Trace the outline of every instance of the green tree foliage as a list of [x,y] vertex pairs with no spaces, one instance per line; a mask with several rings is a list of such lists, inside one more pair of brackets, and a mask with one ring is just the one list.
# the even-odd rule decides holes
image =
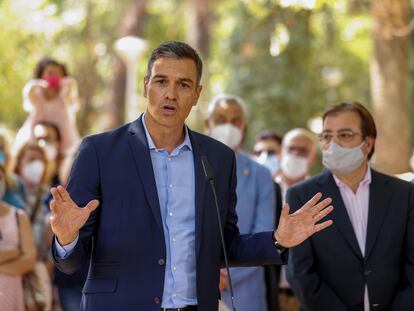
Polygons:
[[[370,5],[365,1],[359,1],[363,5],[358,9],[349,9],[348,0],[320,0],[314,5],[308,0],[221,0],[212,2],[211,17],[211,44],[209,58],[204,60],[207,73],[203,81],[204,89],[198,109],[190,121],[192,127],[202,131],[202,114],[210,98],[220,92],[234,93],[246,100],[250,113],[249,133],[246,149],[251,146],[252,138],[262,129],[269,128],[283,133],[294,127],[306,127],[309,119],[319,115],[327,104],[341,100],[356,99],[370,107],[369,74],[369,63],[372,52]],[[99,119],[104,112],[104,106],[108,100],[108,84],[113,74],[116,55],[112,45],[117,38],[120,20],[129,0],[74,0],[70,1],[56,0],[2,0],[0,4],[0,20],[2,27],[0,34],[0,122],[16,130],[26,118],[26,114],[22,109],[21,91],[24,84],[31,76],[36,62],[42,55],[52,55],[66,62],[71,72],[80,81],[81,97],[86,97],[86,88],[93,88],[91,98],[87,99],[93,118],[83,118],[84,110],[78,116],[84,134],[100,129]],[[191,31],[187,22],[191,0],[149,0],[144,23],[143,38],[149,41],[149,47],[138,67],[137,92],[142,94],[142,79],[146,70],[146,58],[153,47],[165,40],[186,40],[187,33]],[[42,23],[33,22],[41,18]],[[93,80],[92,87],[87,84]]]

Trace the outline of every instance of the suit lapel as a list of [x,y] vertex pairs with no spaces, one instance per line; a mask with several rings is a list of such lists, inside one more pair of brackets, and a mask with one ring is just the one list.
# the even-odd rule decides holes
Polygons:
[[379,174],[373,170],[371,170],[372,174],[372,180],[370,185],[369,202],[368,222],[367,227],[367,232],[365,254],[365,258],[367,259],[371,252],[379,234],[379,232],[384,221],[386,213],[390,205],[389,202],[391,198],[392,193],[386,190],[386,184],[388,180],[387,178]]
[[130,124],[129,131],[129,142],[138,173],[141,178],[141,181],[145,189],[145,194],[155,219],[159,228],[163,233],[163,228],[160,208],[154,173],[150,154],[148,144],[142,122],[142,114],[139,119]]
[[203,222],[206,188],[208,184],[206,179],[202,165],[201,158],[202,155],[205,155],[204,151],[201,145],[196,138],[193,132],[189,129],[189,134],[193,150],[194,169],[195,183],[195,232],[196,257],[197,259],[200,250]]
[[326,196],[332,198],[333,202],[332,204],[334,207],[331,218],[333,220],[333,224],[343,236],[345,240],[350,247],[358,257],[362,259],[363,257],[358,244],[355,233],[346,209],[340,192],[332,175],[329,171],[325,171],[320,177],[320,181],[319,182],[322,187],[321,192]]

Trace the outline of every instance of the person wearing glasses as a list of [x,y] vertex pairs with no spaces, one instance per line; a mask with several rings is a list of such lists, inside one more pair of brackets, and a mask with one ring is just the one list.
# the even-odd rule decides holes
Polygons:
[[252,152],[256,161],[266,167],[271,173],[274,179],[279,172],[280,166],[280,156],[281,152],[282,136],[272,131],[269,130],[265,130],[256,135],[254,144]]
[[[331,225],[332,221],[319,222],[333,210],[330,198],[323,199],[321,193],[312,196],[300,211],[292,215],[287,204],[282,210],[278,229],[252,234],[241,234],[237,225],[236,160],[233,150],[214,139],[190,130],[185,124],[192,107],[196,105],[202,90],[201,78],[203,65],[198,53],[186,43],[177,41],[166,41],[153,50],[147,64],[147,73],[143,81],[144,93],[147,103],[146,111],[136,120],[112,131],[87,137],[83,140],[70,174],[67,190],[62,185],[51,189],[52,196],[50,224],[55,235],[52,245],[53,260],[60,271],[70,274],[90,263],[88,275],[83,290],[80,310],[97,311],[105,310],[182,311],[212,311],[218,309],[220,268],[223,261],[220,229],[222,224],[229,265],[248,266],[284,263],[289,248]],[[236,131],[232,127],[225,126],[221,133],[233,135]],[[215,195],[209,186],[214,175]],[[214,201],[218,201],[219,223]]]
[[335,209],[332,214],[334,225],[320,234],[291,249],[287,269],[288,280],[295,293],[299,297],[302,310],[313,311],[333,310],[337,311],[354,310],[413,310],[414,302],[414,184],[378,172],[370,167],[369,162],[373,154],[377,133],[375,123],[369,111],[358,102],[343,102],[328,108],[323,115],[323,131],[320,136],[322,148],[323,163],[326,168],[321,174],[289,189],[287,193],[287,201],[293,210],[297,209],[309,194],[318,191],[322,191],[333,199]]

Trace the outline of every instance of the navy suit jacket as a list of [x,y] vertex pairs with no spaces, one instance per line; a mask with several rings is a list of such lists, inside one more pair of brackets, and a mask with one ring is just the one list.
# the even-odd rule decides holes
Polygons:
[[364,288],[367,283],[371,310],[381,310],[404,311],[414,310],[414,186],[407,182],[371,170],[372,174],[369,196],[369,209],[365,256],[361,252],[354,231],[338,188],[331,173],[326,171],[319,175],[289,189],[286,199],[294,211],[318,191],[333,199],[334,210],[328,217],[334,221],[332,226],[316,234],[300,245],[291,249],[287,272],[291,286],[300,299],[303,310],[316,311],[336,310],[334,311],[363,310],[364,300]]
[[[141,118],[114,131],[85,138],[81,145],[69,179],[68,190],[71,196],[79,206],[85,206],[91,199],[99,199],[100,205],[80,231],[79,239],[72,253],[64,259],[58,259],[54,248],[52,251],[56,265],[63,272],[72,273],[84,265],[90,260],[91,264],[83,292],[81,310],[132,310],[159,311],[164,287],[166,248],[159,203],[150,154]],[[213,194],[204,175],[200,156],[206,156],[214,174],[222,222],[229,259],[232,265],[245,266],[281,263],[281,259],[272,242],[272,231],[250,235],[240,235],[237,225],[236,204],[236,174],[234,153],[226,146],[204,135],[189,131],[193,150],[195,174],[196,278],[198,310],[203,311],[217,310],[219,293],[218,288],[220,267],[222,263],[222,252],[216,212],[213,202]],[[182,178],[186,178],[185,171]]]

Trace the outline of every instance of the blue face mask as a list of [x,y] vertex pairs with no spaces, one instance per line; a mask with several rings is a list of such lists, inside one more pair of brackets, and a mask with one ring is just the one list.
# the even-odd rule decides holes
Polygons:
[[259,156],[256,157],[256,161],[261,164],[267,168],[268,168],[272,175],[273,175],[279,171],[280,167],[280,160],[278,156],[274,154],[270,155],[266,152],[262,152]]

